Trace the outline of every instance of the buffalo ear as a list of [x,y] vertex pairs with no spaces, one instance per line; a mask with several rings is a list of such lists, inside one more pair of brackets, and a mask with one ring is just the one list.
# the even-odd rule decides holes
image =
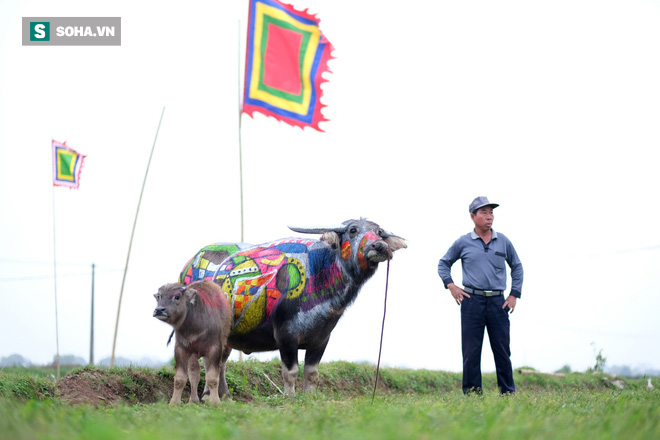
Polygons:
[[333,250],[334,249],[339,249],[340,243],[340,238],[339,234],[333,231],[329,231],[324,233],[323,234],[320,238],[320,241],[324,242],[331,246]]
[[392,252],[403,248],[407,248],[407,245],[404,239],[395,235],[391,234],[387,234],[389,235],[383,240],[388,244]]
[[198,294],[197,290],[193,288],[186,288],[183,293],[185,298],[187,302],[194,305]]

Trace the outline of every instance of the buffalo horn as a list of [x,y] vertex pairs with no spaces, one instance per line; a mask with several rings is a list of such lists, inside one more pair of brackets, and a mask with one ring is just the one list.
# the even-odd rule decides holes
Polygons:
[[326,232],[330,232],[331,231],[336,233],[341,234],[346,231],[347,225],[340,225],[328,227],[317,227],[313,228],[293,226],[289,225],[288,228],[296,232],[302,233],[313,234],[322,234]]

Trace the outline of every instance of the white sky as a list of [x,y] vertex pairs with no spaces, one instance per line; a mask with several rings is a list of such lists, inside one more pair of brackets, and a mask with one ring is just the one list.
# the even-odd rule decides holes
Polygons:
[[[294,6],[320,15],[322,31],[336,48],[324,90],[325,133],[295,128],[261,115],[243,118],[245,241],[257,243],[294,235],[285,225],[333,224],[363,215],[408,240],[409,248],[397,252],[391,266],[382,361],[383,365],[461,371],[459,310],[437,275],[437,262],[454,240],[472,228],[467,206],[475,196],[485,195],[498,204],[494,228],[511,238],[526,269],[522,298],[511,318],[513,367],[530,366],[549,372],[567,364],[579,372],[595,364],[595,348],[602,349],[608,364],[659,368],[660,246],[657,163],[660,140],[660,0],[444,1],[373,2],[293,0]],[[140,190],[162,107],[166,107],[138,220],[120,314],[116,356],[168,360],[174,352],[165,345],[171,329],[152,317],[157,287],[175,280],[186,261],[206,243],[240,240],[238,164],[238,79],[243,70],[248,1],[142,2],[33,1],[3,0],[0,4],[0,317],[0,357],[18,353],[35,363],[51,362],[56,352],[53,268],[53,201],[55,217],[60,355],[89,356],[91,264],[95,262],[95,360],[110,357],[123,270]],[[323,360],[377,361],[386,270],[383,264],[336,327]],[[21,16],[121,16],[122,47],[21,47]],[[87,156],[79,191],[52,187],[51,139],[65,142]],[[482,363],[484,371],[495,370],[486,338]],[[268,360],[279,355],[272,351],[259,356]],[[460,281],[459,263],[452,273]]]

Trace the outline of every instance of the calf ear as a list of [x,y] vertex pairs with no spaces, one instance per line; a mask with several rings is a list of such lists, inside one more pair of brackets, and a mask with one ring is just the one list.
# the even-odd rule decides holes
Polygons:
[[407,245],[404,239],[395,235],[391,234],[387,234],[389,235],[383,240],[389,245],[391,251],[393,252],[400,249],[405,248],[407,248]]
[[193,288],[187,288],[183,293],[185,298],[187,302],[194,305],[198,294],[197,290]]
[[339,249],[340,243],[340,237],[336,232],[332,231],[330,231],[323,233],[324,234],[320,237],[320,241],[324,242],[331,246],[333,250],[334,249]]

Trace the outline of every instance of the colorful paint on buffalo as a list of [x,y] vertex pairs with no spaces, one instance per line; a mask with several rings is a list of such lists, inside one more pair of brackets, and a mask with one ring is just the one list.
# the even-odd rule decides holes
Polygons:
[[220,284],[225,292],[230,296],[233,314],[233,333],[247,333],[262,324],[270,321],[274,309],[280,301],[299,301],[301,311],[307,311],[329,299],[338,291],[344,288],[346,280],[336,263],[334,251],[326,245],[315,240],[297,239],[293,238],[266,244],[234,254],[221,264],[214,276],[214,281]]
[[347,260],[351,255],[352,250],[351,248],[350,241],[347,240],[343,242],[341,250],[341,255],[344,260]]
[[359,244],[357,253],[358,261],[362,270],[366,270],[368,265],[364,255],[364,250],[368,242],[374,242],[379,240],[379,238],[373,231],[368,231],[363,237]]
[[253,246],[245,243],[229,243],[219,242],[204,247],[198,251],[195,255],[184,267],[179,277],[179,282],[186,285],[198,280],[211,280],[220,263],[230,255]]

